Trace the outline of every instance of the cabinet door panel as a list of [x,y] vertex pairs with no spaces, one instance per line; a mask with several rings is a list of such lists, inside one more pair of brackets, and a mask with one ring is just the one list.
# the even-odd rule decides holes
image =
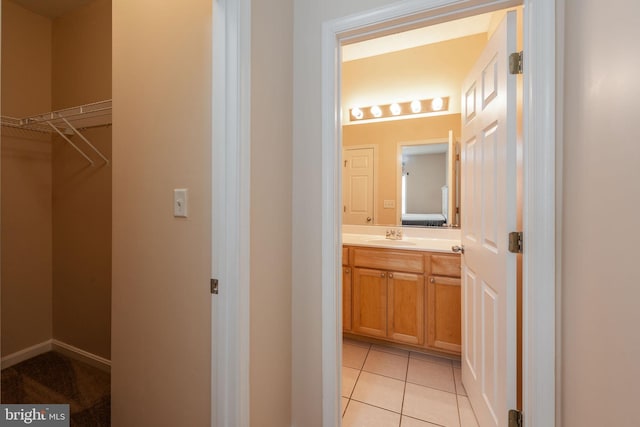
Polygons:
[[389,338],[395,341],[409,344],[420,345],[424,344],[424,276],[415,274],[394,272],[388,273],[389,311]]
[[461,282],[459,278],[455,278],[435,276],[430,276],[428,280],[427,289],[427,309],[428,315],[427,324],[427,346],[436,349],[457,353],[461,353]]
[[386,337],[387,333],[387,283],[386,272],[381,270],[377,270],[358,268],[354,268],[352,279],[353,300],[352,311],[353,319],[352,328],[353,332],[378,337]]
[[351,331],[352,327],[352,279],[351,268],[347,267],[343,267],[342,284],[343,306],[343,331]]

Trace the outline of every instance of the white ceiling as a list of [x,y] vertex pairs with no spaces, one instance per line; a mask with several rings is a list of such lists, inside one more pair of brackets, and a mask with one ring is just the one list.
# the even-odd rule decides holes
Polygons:
[[383,54],[454,39],[471,35],[488,32],[493,13],[479,15],[434,25],[351,44],[342,47],[342,58],[344,62]]
[[89,3],[94,0],[13,0],[14,2],[31,11],[50,18],[55,18],[63,15],[72,10],[85,4]]

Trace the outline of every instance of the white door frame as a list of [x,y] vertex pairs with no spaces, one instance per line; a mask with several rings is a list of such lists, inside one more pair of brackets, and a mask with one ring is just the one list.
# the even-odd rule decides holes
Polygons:
[[251,0],[212,0],[213,21],[212,118],[212,277],[219,279],[219,294],[212,297],[211,400],[211,427],[237,426],[249,427],[250,409],[249,403],[250,273],[250,118]]
[[[525,238],[523,258],[523,410],[525,426],[554,426],[556,421],[556,251],[560,243],[556,234],[556,108],[562,112],[561,104],[556,95],[556,83],[562,81],[562,66],[556,67],[557,48],[561,50],[556,33],[556,6],[563,6],[563,0],[523,0],[524,8],[524,90],[523,113],[524,160],[523,167],[523,230]],[[337,290],[340,282],[341,206],[341,178],[340,79],[340,41],[354,36],[370,34],[416,22],[428,23],[462,15],[481,13],[490,9],[515,5],[511,0],[409,0],[324,23],[322,31],[322,316],[323,427],[341,426],[340,411],[342,294]]]

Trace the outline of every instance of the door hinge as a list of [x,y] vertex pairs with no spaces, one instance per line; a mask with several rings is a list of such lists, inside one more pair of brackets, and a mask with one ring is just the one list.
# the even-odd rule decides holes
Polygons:
[[519,51],[521,52],[516,52],[509,55],[509,70],[510,74],[523,74],[523,51]]
[[218,279],[213,279],[213,277],[210,281],[211,293],[217,295],[218,293],[218,288],[219,284]]
[[509,239],[509,243],[508,248],[510,252],[515,253],[523,253],[523,232],[511,232],[508,237]]
[[509,413],[509,420],[508,427],[522,427],[523,425],[523,421],[522,412],[518,410],[510,410]]

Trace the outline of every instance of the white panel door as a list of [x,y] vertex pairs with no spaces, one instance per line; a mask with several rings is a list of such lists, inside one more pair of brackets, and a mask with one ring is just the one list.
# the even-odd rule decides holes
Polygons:
[[359,148],[357,149],[345,149],[343,153],[343,223],[354,225],[373,225],[374,198],[374,148]]
[[508,55],[516,50],[516,12],[510,12],[503,20],[464,82],[462,88],[461,196],[464,213],[462,220],[462,240],[464,251],[462,259],[463,285],[462,293],[463,309],[463,349],[462,372],[463,382],[481,427],[507,427],[508,409],[515,409],[516,401],[516,255],[508,252],[508,232],[515,231],[516,221],[516,77],[508,73]]

